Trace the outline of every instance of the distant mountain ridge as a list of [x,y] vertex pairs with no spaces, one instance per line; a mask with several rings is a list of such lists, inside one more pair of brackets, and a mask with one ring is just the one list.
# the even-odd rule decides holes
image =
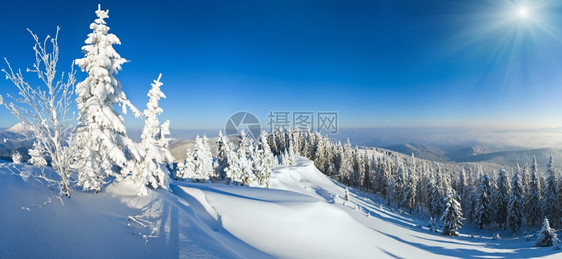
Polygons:
[[405,143],[407,144],[394,145],[383,147],[383,148],[401,153],[407,155],[413,155],[417,158],[434,161],[439,162],[446,162],[451,160],[445,155],[445,151],[433,146],[411,143]]
[[408,143],[407,144],[387,146],[383,148],[407,155],[415,154],[414,157],[439,162],[454,162],[458,163],[469,162],[483,162],[496,164],[500,166],[515,167],[519,164],[522,167],[526,163],[531,164],[534,157],[536,157],[539,168],[545,167],[549,161],[550,154],[556,163],[562,164],[562,150],[551,148],[529,149],[502,151],[494,151],[486,145],[479,145],[461,148],[448,153],[439,148],[427,145]]

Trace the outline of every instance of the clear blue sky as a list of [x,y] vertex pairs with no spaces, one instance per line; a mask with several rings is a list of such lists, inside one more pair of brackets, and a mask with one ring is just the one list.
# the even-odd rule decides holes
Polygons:
[[[26,29],[30,28],[42,38],[61,27],[59,39],[62,54],[58,71],[67,71],[73,59],[83,57],[81,50],[95,16],[98,3],[110,11],[107,21],[110,31],[120,38],[122,45],[115,47],[119,54],[130,61],[117,76],[131,101],[140,109],[144,109],[150,84],[162,72],[163,92],[169,97],[161,102],[164,109],[163,119],[170,119],[172,127],[179,129],[222,128],[230,115],[238,111],[249,111],[257,115],[265,126],[268,111],[338,111],[340,127],[520,127],[533,128],[562,126],[562,22],[562,10],[559,1],[449,0],[327,1],[290,0],[280,1],[155,1],[24,0],[20,1],[3,1],[0,10],[0,56],[8,58],[13,67],[30,67],[34,59],[32,51],[33,41]],[[16,121],[3,107],[0,111],[0,127],[10,127]],[[13,93],[14,87],[7,81],[0,79],[0,93]],[[129,126],[141,127],[143,121],[127,118]],[[526,6],[526,18],[520,15],[519,6]],[[79,80],[85,73],[78,72]]]

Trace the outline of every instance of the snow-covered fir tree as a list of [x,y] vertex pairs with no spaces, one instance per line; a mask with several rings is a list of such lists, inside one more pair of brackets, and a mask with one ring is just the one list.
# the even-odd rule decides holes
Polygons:
[[229,140],[228,137],[223,135],[221,130],[220,132],[219,130],[219,136],[217,140],[217,154],[215,162],[215,166],[216,175],[218,175],[218,179],[221,180],[226,179],[226,174],[225,169],[229,166],[228,155],[231,151],[231,145]]
[[440,210],[440,205],[439,207],[440,202],[437,200],[441,198],[441,197],[438,190],[438,185],[436,180],[435,176],[430,179],[429,185],[427,189],[428,191],[427,195],[428,199],[428,207],[430,214],[430,215],[435,216],[439,215],[441,213]]
[[396,176],[395,170],[392,165],[391,163],[388,168],[389,169],[388,173],[389,173],[388,181],[386,185],[387,189],[386,192],[387,206],[390,206],[391,201],[395,200],[396,197],[394,192],[398,188],[395,188],[396,179],[395,174]]
[[363,161],[364,157],[363,156],[360,152],[358,147],[356,146],[352,153],[353,164],[352,185],[355,187],[361,187],[362,181],[365,173],[365,169]]
[[416,204],[416,200],[418,181],[414,164],[414,158],[412,153],[412,161],[409,167],[408,173],[408,177],[404,190],[405,204],[408,209],[411,214],[413,212],[411,211],[415,208]]
[[524,213],[523,187],[521,181],[521,179],[517,171],[516,171],[513,176],[512,180],[511,189],[508,205],[508,214],[507,223],[510,229],[514,232],[518,231],[522,224]]
[[310,128],[307,127],[304,133],[305,134],[299,134],[299,153],[304,157],[311,159],[313,159],[312,156],[311,150],[314,143],[312,143],[312,135],[310,131]]
[[254,153],[253,168],[254,166],[256,180],[258,185],[267,187],[268,189],[270,184],[269,181],[272,173],[272,169],[275,165],[275,161],[267,140],[267,136],[266,132],[262,132],[260,138],[256,144],[256,147]]
[[274,156],[278,156],[280,154],[278,153],[279,147],[277,142],[278,140],[277,132],[279,131],[274,131],[269,134],[268,135],[268,144],[269,144],[271,149]]
[[363,176],[362,183],[361,183],[363,190],[368,191],[368,190],[372,190],[373,185],[372,178],[373,172],[371,166],[371,161],[375,159],[374,158],[370,159],[365,155],[362,160],[363,166],[365,172]]
[[77,158],[78,183],[86,190],[100,191],[105,177],[114,174],[114,167],[122,168],[128,161],[127,155],[131,155],[138,161],[142,155],[141,151],[127,136],[124,120],[120,113],[113,109],[118,103],[123,109],[123,113],[126,113],[128,107],[134,112],[135,116],[140,116],[140,112],[129,102],[119,82],[115,77],[122,64],[126,62],[115,50],[112,45],[120,43],[119,39],[113,34],[108,33],[109,29],[104,19],[108,18],[108,12],[99,7],[96,12],[97,18],[89,27],[94,31],[89,34],[85,46],[81,48],[85,53],[85,57],[74,61],[88,75],[85,80],[77,84],[76,91],[78,96],[76,100],[79,113],[79,121],[77,131],[77,138],[80,149]]
[[555,246],[556,249],[559,249],[559,244],[560,242],[557,237],[556,231],[550,227],[549,220],[545,217],[543,220],[542,228],[541,229],[538,233],[536,243],[535,241],[536,246],[542,247]]
[[287,166],[294,165],[294,160],[291,159],[292,156],[290,156],[288,150],[284,150],[281,154],[280,158],[281,164],[282,165]]
[[476,210],[475,213],[475,220],[480,229],[482,229],[484,225],[490,224],[492,220],[493,215],[491,200],[491,188],[490,180],[487,174],[484,172],[480,180],[477,198]]
[[446,181],[442,178],[441,171],[441,167],[438,165],[433,175],[434,178],[430,181],[429,192],[428,194],[430,214],[437,217],[445,210],[444,197],[446,188]]
[[227,168],[225,168],[226,178],[228,182],[229,185],[242,185],[243,181],[242,180],[242,167],[240,163],[240,156],[239,158],[238,152],[232,150],[227,154],[227,158],[229,162]]
[[408,181],[406,182],[405,191],[406,205],[412,214],[412,210],[416,207],[418,182],[418,179],[415,172],[413,173],[408,174]]
[[505,169],[503,167],[499,172],[498,176],[496,179],[496,188],[494,194],[494,207],[493,209],[495,217],[495,222],[499,224],[499,227],[504,229],[506,228],[506,224],[508,213],[508,208],[507,210],[509,199],[509,184]]
[[399,209],[404,204],[405,200],[405,174],[404,169],[402,164],[398,164],[398,168],[394,178],[396,179],[393,182],[393,198],[396,202]]
[[469,191],[468,199],[467,204],[467,211],[466,216],[467,214],[467,220],[471,223],[475,221],[475,220],[477,208],[478,201],[477,203],[478,194],[478,190],[476,186],[472,186]]
[[343,152],[341,155],[341,164],[339,172],[340,178],[340,182],[341,182],[349,186],[351,183],[351,179],[353,172],[353,156],[351,146],[349,139],[348,139],[346,143],[343,147]]
[[429,197],[430,189],[429,191],[431,181],[432,179],[431,173],[429,172],[428,167],[426,163],[421,163],[421,166],[418,167],[419,176],[417,189],[417,193],[418,201],[420,205],[425,205],[428,209],[429,207]]
[[253,166],[252,157],[249,157],[247,152],[242,148],[239,148],[237,152],[238,160],[238,166],[240,171],[240,175],[241,185],[250,186],[255,180],[254,170]]
[[461,169],[459,175],[459,180],[457,184],[458,185],[457,190],[458,188],[457,192],[467,193],[466,192],[466,187],[470,187],[470,177],[469,175],[467,180],[467,176],[466,171],[464,167],[461,167]]
[[168,189],[170,179],[167,165],[175,160],[168,149],[169,139],[165,136],[170,134],[169,129],[169,121],[160,124],[158,117],[164,110],[159,106],[159,98],[166,98],[160,89],[161,84],[161,73],[156,81],[152,82],[152,87],[148,94],[149,98],[146,108],[143,113],[145,120],[145,124],[142,132],[140,145],[143,151],[140,160],[130,160],[128,164],[132,166],[128,167],[132,180],[139,184],[137,192],[140,195],[145,195],[148,191],[146,187]]
[[[529,169],[528,162],[527,164],[526,162],[520,172],[519,169],[519,164],[517,164],[517,169],[520,173],[521,171],[521,180],[523,188],[523,196],[525,200],[529,192],[529,181],[530,183]],[[525,204],[524,214],[526,214],[528,210],[526,205]]]
[[441,221],[443,222],[443,230],[442,234],[452,236],[457,235],[457,231],[462,225],[462,209],[459,202],[455,198],[454,192],[452,188],[448,188],[446,197],[445,198],[445,210],[441,217]]
[[350,196],[348,187],[346,187],[344,195],[344,200],[346,201],[350,201]]
[[196,180],[198,182],[210,182],[213,177],[215,177],[215,171],[213,167],[213,158],[210,147],[208,141],[208,139],[205,134],[202,138],[197,136],[195,140],[194,157],[195,169],[197,177]]
[[296,164],[297,154],[294,147],[295,147],[293,143],[291,141],[285,150],[282,152],[281,157],[281,164],[284,165],[290,166]]
[[322,172],[325,174],[327,174],[330,162],[328,155],[330,151],[331,147],[327,146],[331,143],[330,142],[325,140],[327,139],[323,137],[321,137],[318,142],[316,151],[316,155],[314,161],[315,166]]
[[464,167],[461,167],[461,169],[459,173],[459,178],[457,182],[456,189],[457,192],[460,197],[460,200],[461,206],[466,207],[466,205],[465,201],[467,198],[467,188],[466,175]]
[[526,207],[528,208],[527,222],[534,226],[540,220],[541,216],[541,197],[540,190],[541,186],[537,170],[537,164],[536,159],[534,157],[530,172],[529,191],[527,195]]
[[[558,179],[558,184],[557,188],[558,192],[557,199],[558,208],[560,209],[559,213],[561,213],[560,217],[561,216],[562,217],[562,179]],[[559,223],[562,225],[562,222]]]
[[378,166],[378,171],[377,176],[375,180],[376,184],[376,188],[380,191],[379,192],[383,197],[387,198],[388,194],[387,189],[388,191],[388,186],[390,175],[389,167],[387,163],[387,159],[384,155],[379,162],[381,166]]
[[337,141],[339,142],[334,146],[333,155],[331,162],[332,165],[333,163],[334,174],[332,175],[340,175],[338,178],[339,178],[341,183],[343,183],[341,176],[340,172],[343,154],[344,153],[342,143],[341,145],[341,141]]
[[558,200],[558,195],[556,175],[553,158],[550,154],[550,159],[547,166],[547,170],[546,174],[547,176],[545,185],[543,191],[544,194],[542,198],[542,210],[544,217],[551,219],[550,222],[554,227],[560,226],[560,209],[557,202]]
[[187,181],[191,182],[196,181],[197,178],[195,170],[195,164],[193,151],[188,148],[186,151],[186,159],[182,162],[178,163],[177,169],[175,177],[176,180]]
[[242,129],[239,134],[239,150],[241,149],[244,153],[247,158],[251,160],[253,156],[253,151],[256,150],[252,147],[254,146],[253,139],[248,137],[246,132]]
[[544,188],[546,185],[546,176],[544,174],[540,174],[539,172],[539,183],[540,189],[539,187],[541,198],[542,198],[544,194]]
[[254,148],[251,139],[247,138],[244,130],[241,130],[239,138],[239,145],[237,150],[232,152],[228,155],[229,167],[225,170],[228,178],[229,184],[236,185],[244,185],[248,186],[252,184],[255,180],[253,164]]

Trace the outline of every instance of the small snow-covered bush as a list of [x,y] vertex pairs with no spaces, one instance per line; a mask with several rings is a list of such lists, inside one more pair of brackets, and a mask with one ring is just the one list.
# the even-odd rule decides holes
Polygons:
[[37,142],[36,141],[31,149],[29,149],[28,153],[31,157],[28,162],[33,165],[40,167],[43,167],[49,165],[43,156],[42,146]]
[[536,247],[537,246],[542,247],[553,246],[553,244],[557,250],[558,248],[559,242],[560,242],[557,237],[556,231],[554,229],[550,228],[549,220],[545,217],[543,221],[542,229],[541,229],[537,235]]
[[18,151],[14,151],[14,153],[12,155],[12,160],[14,164],[21,164],[22,162],[22,156]]

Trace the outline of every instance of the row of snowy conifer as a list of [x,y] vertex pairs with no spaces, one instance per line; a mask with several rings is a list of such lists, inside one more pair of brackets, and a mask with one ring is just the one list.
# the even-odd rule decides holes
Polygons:
[[367,149],[352,148],[349,139],[345,145],[331,141],[328,137],[308,131],[290,130],[278,130],[269,135],[269,143],[274,154],[278,155],[288,151],[304,156],[314,161],[317,168],[327,175],[347,185],[378,193],[386,199],[389,206],[393,201],[398,208],[406,208],[410,211],[427,211],[431,216],[443,220],[444,234],[454,234],[464,221],[463,210],[466,214],[468,222],[474,223],[481,228],[494,224],[503,229],[510,228],[514,233],[524,225],[536,225],[543,218],[549,218],[553,226],[560,227],[562,219],[562,180],[555,168],[552,155],[545,174],[540,173],[535,158],[530,166],[518,167],[514,169],[509,182],[508,171],[502,167],[497,174],[492,168],[490,175],[484,171],[483,166],[473,166],[458,164],[447,164],[448,172],[443,172],[442,165],[433,162],[414,159],[413,154],[410,159],[396,153],[376,154]]
[[[238,145],[233,146],[228,137],[224,135],[220,131],[217,143],[217,157],[213,157],[206,135],[201,138],[198,135],[195,140],[195,147],[193,151],[188,148],[186,160],[178,164],[174,179],[195,182],[215,182],[226,181],[227,184],[235,185],[256,186],[269,187],[269,182],[273,167],[279,163],[279,159],[273,156],[267,140],[267,133],[263,132],[259,139],[255,141],[251,138],[247,137],[243,130],[239,134]],[[282,163],[287,164],[294,163],[294,157],[290,160],[283,156]]]

